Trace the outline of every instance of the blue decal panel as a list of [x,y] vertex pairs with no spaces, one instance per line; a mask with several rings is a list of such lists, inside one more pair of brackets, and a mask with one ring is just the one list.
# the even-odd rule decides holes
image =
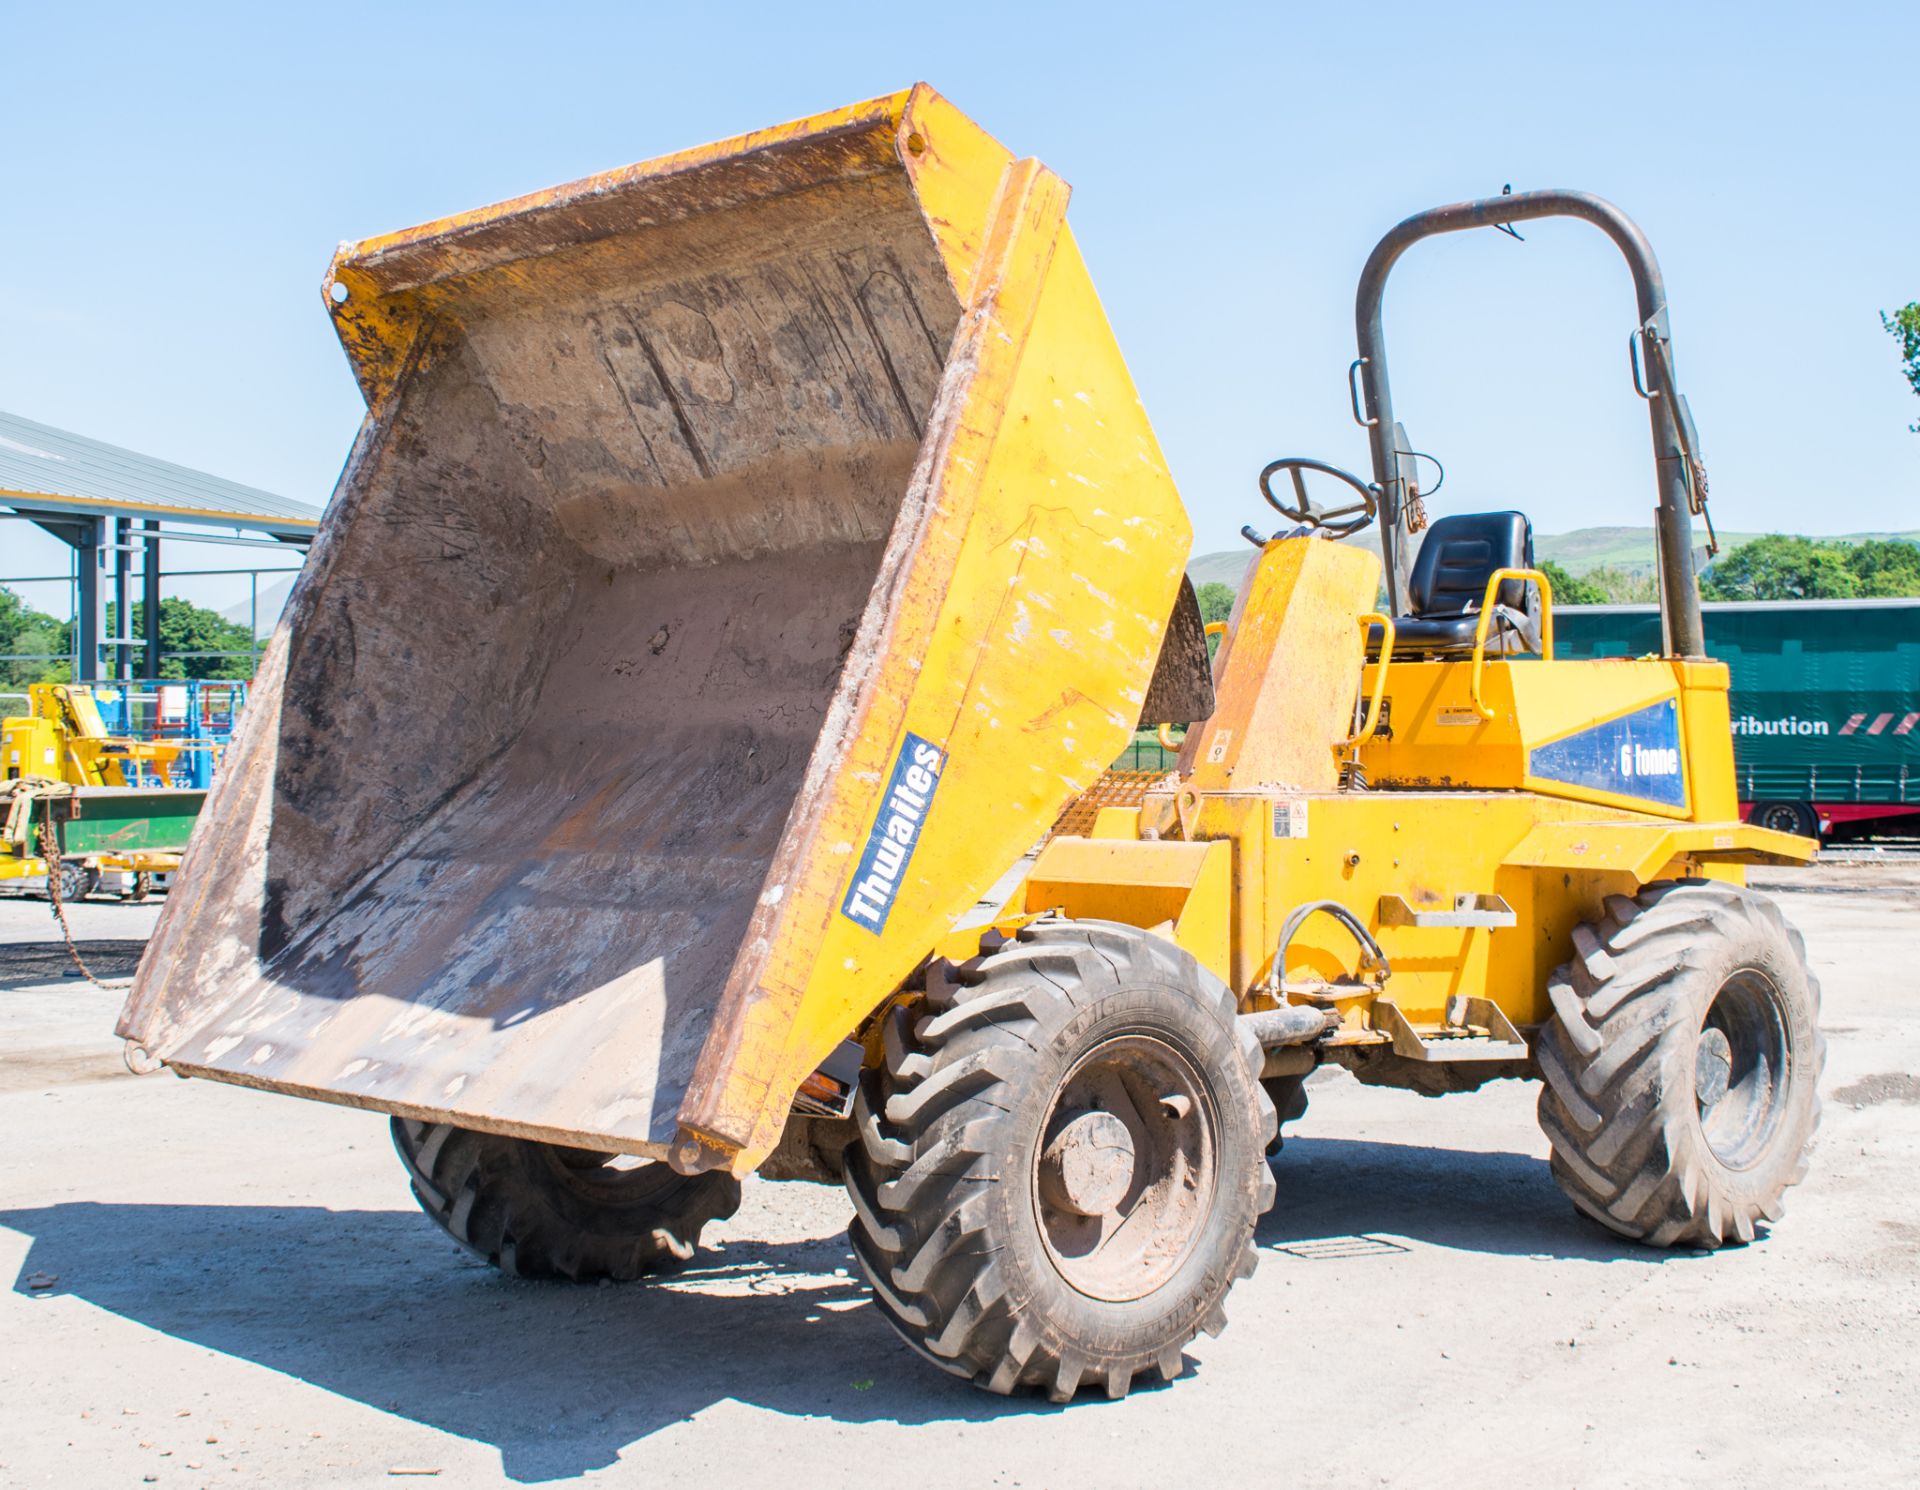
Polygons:
[[1680,807],[1686,805],[1686,788],[1676,700],[1669,699],[1608,721],[1529,752],[1528,774],[1537,778]]
[[940,780],[945,760],[944,750],[908,731],[894,762],[879,812],[840,910],[846,918],[876,935],[882,932],[904,878]]

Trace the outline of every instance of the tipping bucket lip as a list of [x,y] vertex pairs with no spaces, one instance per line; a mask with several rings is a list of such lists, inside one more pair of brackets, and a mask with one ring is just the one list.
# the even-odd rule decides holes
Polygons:
[[938,97],[924,83],[836,110],[583,178],[401,230],[341,244],[323,281],[321,294],[370,405],[393,387],[424,318],[431,316],[435,287],[580,246],[827,184],[904,170],[898,128],[914,99]]
[[358,267],[383,295],[589,241],[600,235],[638,231],[696,213],[719,210],[827,181],[899,168],[890,139],[914,91],[908,88],[847,107],[600,173],[396,231],[342,244],[335,261]]

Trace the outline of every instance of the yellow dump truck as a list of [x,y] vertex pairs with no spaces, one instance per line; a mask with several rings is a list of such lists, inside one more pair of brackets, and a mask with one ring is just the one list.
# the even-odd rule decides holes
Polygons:
[[[1213,678],[1185,566],[1192,530],[1066,223],[1067,187],[923,87],[340,249],[324,290],[369,412],[123,1015],[120,1032],[181,1073],[383,1111],[425,1212],[498,1267],[529,1278],[626,1279],[687,1256],[750,1172],[847,1183],[854,1245],[881,1314],[930,1361],[993,1390],[1124,1392],[1143,1371],[1171,1377],[1255,1260],[1254,1227],[1275,1193],[1267,1152],[1316,1064],[1431,1093],[1538,1075],[1556,1175],[1594,1219],[1655,1244],[1744,1242],[1776,1214],[1816,1121],[1817,995],[1797,935],[1741,881],[1745,863],[1805,859],[1812,845],[1737,820],[1723,667],[1701,656],[1686,526],[1705,481],[1672,379],[1663,296],[1634,259],[1659,470],[1669,655],[1580,664],[1553,659],[1550,595],[1518,513],[1426,520],[1363,282],[1360,375],[1376,466],[1370,481],[1306,460],[1275,462],[1261,486],[1288,522],[1257,545]],[[1190,724],[1175,773],[1120,790],[1104,774],[1138,726]],[[1551,192],[1507,199],[1499,221],[1570,210],[1643,250],[1604,203]],[[1348,482],[1341,506],[1314,505],[1307,478]],[[1322,540],[1375,523],[1383,553]],[[1452,209],[1394,246],[1482,219]],[[1048,830],[1093,788],[1077,834]]]

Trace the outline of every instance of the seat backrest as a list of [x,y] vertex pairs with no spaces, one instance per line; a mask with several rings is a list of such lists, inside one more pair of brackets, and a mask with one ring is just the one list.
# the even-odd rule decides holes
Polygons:
[[[1533,568],[1531,529],[1527,517],[1516,511],[1501,512],[1451,515],[1435,520],[1426,532],[1409,576],[1408,601],[1412,616],[1455,615],[1479,606],[1488,582],[1496,568]],[[1519,609],[1526,608],[1526,582],[1511,579],[1502,583],[1497,602]]]

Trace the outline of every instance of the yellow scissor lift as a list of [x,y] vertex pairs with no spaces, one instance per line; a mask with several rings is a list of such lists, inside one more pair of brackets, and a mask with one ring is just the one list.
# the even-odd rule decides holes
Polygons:
[[[1297,460],[1287,529],[1259,546],[1212,676],[1186,565],[1192,531],[1066,223],[1067,187],[923,87],[340,249],[325,294],[369,411],[122,1017],[120,1031],[179,1072],[384,1112],[425,1212],[475,1253],[528,1278],[631,1278],[689,1253],[750,1172],[847,1182],[854,1243],[880,1312],[927,1358],[988,1388],[1123,1393],[1142,1371],[1174,1376],[1196,1331],[1216,1328],[1275,1187],[1266,1151],[1314,1065],[1431,1092],[1538,1074],[1556,1174],[1581,1208],[1630,1237],[1707,1247],[1752,1237],[1801,1170],[1822,1053],[1802,947],[1770,902],[1740,887],[1744,864],[1806,859],[1812,844],[1738,822],[1723,667],[1702,656],[1686,531],[1698,456],[1672,385],[1663,300],[1642,296],[1640,341],[1660,457],[1668,655],[1576,664],[1551,656],[1549,597],[1518,513],[1441,518],[1412,557],[1422,498],[1386,396],[1384,347],[1362,308],[1363,382],[1376,471],[1343,513],[1311,506]],[[1176,773],[1096,800],[1009,891],[1009,873],[1147,721],[1189,722]],[[1446,224],[1574,210],[1633,240],[1630,223],[1591,198],[1521,195]],[[1378,522],[1385,559],[1323,537]]]
[[[155,877],[175,871],[204,792],[173,788],[170,774],[184,746],[115,736],[105,723],[89,685],[33,684],[28,687],[28,713],[0,718],[0,787],[5,794],[5,812],[0,821],[0,882],[47,877],[41,829],[53,832],[62,850],[59,887],[63,900],[78,901],[100,886],[104,873],[126,875],[129,898],[144,899]],[[142,775],[159,777],[161,788],[140,785]],[[68,844],[68,824],[83,821],[87,827],[73,830]]]

